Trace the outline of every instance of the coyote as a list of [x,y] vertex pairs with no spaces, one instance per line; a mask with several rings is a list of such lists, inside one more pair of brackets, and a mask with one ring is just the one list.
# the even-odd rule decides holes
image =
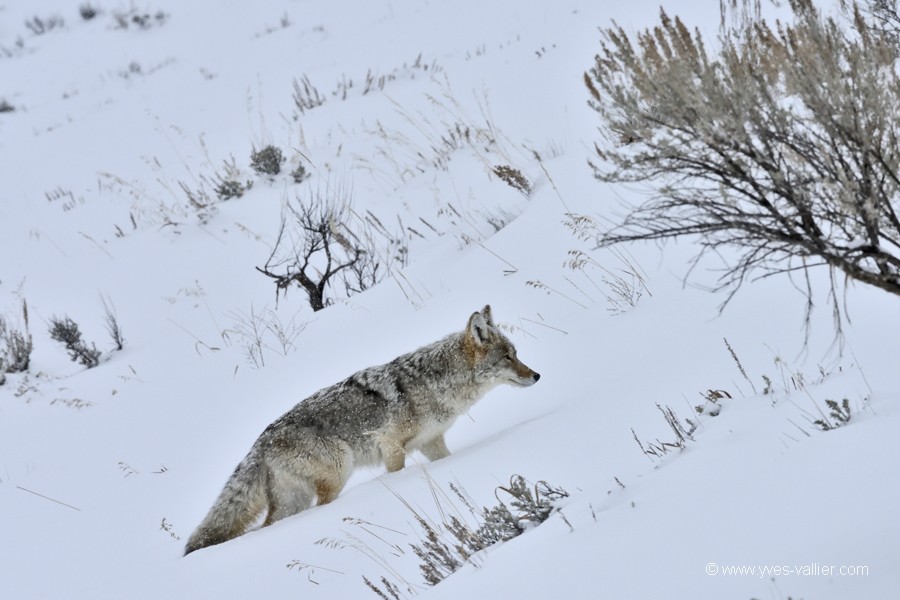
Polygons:
[[472,314],[465,329],[380,366],[366,368],[300,402],[266,428],[237,467],[211,509],[186,544],[185,554],[239,537],[265,513],[264,526],[308,508],[315,499],[319,505],[334,501],[356,466],[384,463],[389,473],[403,469],[406,455],[417,448],[431,461],[450,455],[443,435],[455,420],[491,389],[502,383],[525,387],[536,383],[541,376],[518,360],[514,346],[493,323],[490,306]]

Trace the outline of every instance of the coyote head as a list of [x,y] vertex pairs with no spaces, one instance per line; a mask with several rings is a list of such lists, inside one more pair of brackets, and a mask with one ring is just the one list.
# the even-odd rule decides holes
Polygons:
[[474,312],[469,319],[464,335],[464,347],[467,358],[473,367],[476,380],[485,383],[506,383],[523,387],[532,385],[539,380],[540,375],[521,362],[517,357],[516,349],[510,340],[505,337],[494,324],[490,306],[486,305],[480,312]]

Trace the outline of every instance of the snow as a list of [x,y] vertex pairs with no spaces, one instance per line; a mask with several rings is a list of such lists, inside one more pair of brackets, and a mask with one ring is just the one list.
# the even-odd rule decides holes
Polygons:
[[[403,577],[424,597],[699,598],[893,598],[900,584],[899,487],[892,452],[898,411],[896,298],[860,285],[849,285],[843,353],[835,346],[824,271],[815,274],[818,308],[805,346],[804,298],[787,279],[771,278],[746,285],[720,315],[712,260],[684,279],[696,247],[689,241],[626,248],[646,274],[647,289],[634,308],[612,315],[601,270],[564,268],[570,250],[581,249],[610,271],[619,272],[621,259],[576,238],[563,221],[571,212],[608,225],[648,190],[598,183],[586,164],[598,135],[581,78],[599,48],[598,28],[614,19],[630,32],[654,24],[656,3],[431,1],[309,2],[296,1],[97,4],[102,14],[83,22],[73,1],[0,2],[0,95],[17,109],[0,115],[0,314],[20,329],[25,299],[35,348],[28,374],[10,374],[0,391],[0,595],[6,598],[83,598],[374,597],[360,578]],[[472,311],[490,303],[525,363],[543,375],[534,387],[495,389],[447,432],[452,456],[432,464],[415,454],[401,473],[359,470],[337,500],[182,559],[183,544],[260,431],[297,401],[363,367],[381,363],[463,327]],[[296,288],[276,304],[273,283],[255,270],[270,254],[284,201],[340,186],[351,190],[356,213],[371,211],[396,235],[408,226],[409,264],[367,292],[347,298],[335,287],[332,306],[313,314]],[[559,514],[507,543],[491,548],[433,589],[423,584],[410,545],[421,538],[407,504],[431,518],[462,507],[447,487],[454,481],[483,506],[495,504],[494,489],[517,473],[570,491]],[[232,157],[254,187],[199,220],[178,184],[197,190]],[[303,327],[285,356],[270,335],[262,369],[248,363],[238,325],[251,311]],[[46,332],[52,316],[70,315],[105,354],[99,367],[85,371]],[[285,172],[270,182],[249,170],[249,152],[270,142],[285,150],[288,172],[302,160],[312,178],[296,185]],[[684,448],[651,460],[636,444],[674,440],[657,404],[699,424]],[[719,23],[718,3],[707,0],[687,6],[668,2],[665,10],[712,37]],[[849,424],[824,432],[812,424],[829,400],[847,397],[853,413]],[[295,119],[291,83],[307,75],[327,101]],[[101,295],[113,301],[126,339],[125,349],[114,353],[104,331]],[[494,165],[516,166],[535,183],[528,199],[490,173]],[[134,8],[151,16],[152,27],[117,29],[112,14]],[[457,124],[492,134],[448,149],[441,139]],[[725,390],[718,417],[694,413],[707,390]],[[35,36],[24,20],[62,15],[64,27]],[[387,76],[383,88],[361,93],[369,72]],[[821,567],[866,567],[866,574],[838,575]],[[354,81],[345,101],[331,94],[345,78]],[[739,371],[722,338],[731,345],[753,385]],[[757,568],[753,574],[727,575],[731,565]],[[372,522],[371,535],[346,517]],[[510,221],[497,232],[488,217]]]

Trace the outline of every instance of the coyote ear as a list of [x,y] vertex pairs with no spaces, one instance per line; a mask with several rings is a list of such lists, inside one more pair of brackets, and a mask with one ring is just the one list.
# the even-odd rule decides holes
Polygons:
[[489,334],[489,329],[488,324],[483,314],[476,311],[471,316],[468,322],[466,333],[469,336],[479,345],[483,345],[487,342]]
[[482,314],[486,322],[489,327],[494,327],[494,322],[492,317],[492,313],[490,305],[486,305],[482,310]]

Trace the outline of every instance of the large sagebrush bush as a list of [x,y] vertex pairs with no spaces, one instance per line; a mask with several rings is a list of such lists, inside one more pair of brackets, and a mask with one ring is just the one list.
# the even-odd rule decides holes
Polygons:
[[693,235],[700,243],[696,261],[709,253],[720,254],[727,262],[718,287],[730,292],[725,302],[747,280],[778,274],[796,275],[812,309],[812,290],[808,270],[818,266],[830,270],[833,308],[839,317],[839,275],[900,295],[900,67],[896,30],[878,9],[879,4],[896,6],[896,0],[871,0],[866,8],[845,4],[844,15],[824,16],[810,0],[789,0],[793,22],[770,24],[758,17],[741,19],[734,28],[724,30],[715,51],[708,50],[700,33],[661,11],[659,25],[633,36],[617,24],[602,30],[601,50],[584,79],[607,141],[596,144],[595,176],[605,182],[647,183],[653,192],[597,240],[602,247],[632,240],[661,240]]

